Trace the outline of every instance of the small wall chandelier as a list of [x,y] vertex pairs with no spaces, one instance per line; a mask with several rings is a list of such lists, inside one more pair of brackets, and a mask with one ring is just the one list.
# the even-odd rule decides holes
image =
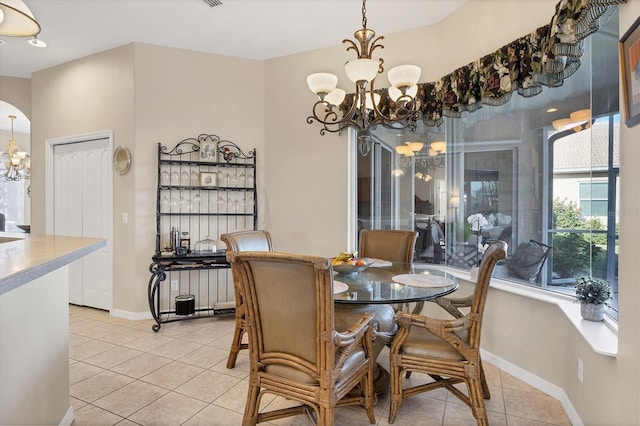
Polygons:
[[31,169],[30,156],[26,151],[22,151],[14,139],[14,121],[17,117],[13,115],[8,116],[11,121],[11,136],[8,142],[7,152],[0,153],[0,163],[5,167],[5,172],[2,176],[8,181],[19,181],[23,179],[29,179]]
[[387,74],[391,87],[376,91],[373,86],[377,75],[383,72],[383,59],[372,59],[374,50],[385,47],[379,43],[383,36],[375,37],[375,32],[367,28],[366,7],[366,0],[362,0],[362,28],[353,34],[358,43],[348,39],[342,41],[349,45],[346,50],[356,51],[357,58],[346,63],[345,70],[347,76],[355,85],[355,93],[347,95],[345,91],[337,87],[338,77],[330,73],[315,73],[307,76],[307,83],[310,90],[320,98],[313,106],[313,114],[307,118],[307,123],[319,122],[322,126],[320,133],[337,132],[347,128],[355,128],[358,132],[358,143],[361,154],[367,155],[371,145],[370,131],[380,124],[390,128],[408,128],[414,132],[417,124],[418,109],[416,98],[421,69],[414,65],[402,65],[390,69]]

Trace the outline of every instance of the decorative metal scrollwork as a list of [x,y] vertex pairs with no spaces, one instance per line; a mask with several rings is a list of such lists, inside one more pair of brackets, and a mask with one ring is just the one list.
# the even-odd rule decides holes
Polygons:
[[181,141],[171,149],[162,145],[160,149],[162,154],[179,156],[184,154],[197,153],[200,160],[207,162],[212,162],[210,161],[231,163],[236,159],[245,160],[255,158],[255,149],[251,150],[246,153],[236,144],[228,140],[222,139],[218,135],[202,134],[195,138],[188,138]]
[[158,332],[161,326],[159,291],[159,286],[166,278],[166,273],[162,264],[155,262],[149,265],[149,270],[152,274],[148,283],[148,300],[151,313],[156,324],[153,324],[152,329],[154,332]]

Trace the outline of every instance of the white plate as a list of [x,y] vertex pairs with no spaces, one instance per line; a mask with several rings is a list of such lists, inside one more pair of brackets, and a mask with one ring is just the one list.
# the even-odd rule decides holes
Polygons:
[[346,291],[349,287],[347,284],[340,281],[333,280],[333,293],[336,294]]
[[424,274],[403,274],[391,277],[393,281],[399,283],[416,287],[444,287],[449,286],[455,284],[451,279],[441,276],[430,275]]

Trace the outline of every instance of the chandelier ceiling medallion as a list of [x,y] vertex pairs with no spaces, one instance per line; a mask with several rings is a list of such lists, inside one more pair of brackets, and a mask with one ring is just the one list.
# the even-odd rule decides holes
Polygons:
[[14,121],[17,117],[14,115],[10,115],[8,116],[11,121],[11,136],[8,142],[7,151],[0,153],[0,163],[5,169],[3,176],[8,181],[19,181],[23,179],[29,179],[31,170],[30,156],[26,151],[22,151],[14,139]]
[[376,37],[375,32],[367,27],[366,8],[366,0],[362,0],[362,28],[353,34],[358,43],[348,39],[342,41],[348,45],[346,51],[352,50],[357,53],[357,58],[345,63],[345,74],[355,85],[355,93],[347,95],[343,89],[337,88],[338,78],[335,74],[321,72],[312,74],[307,77],[307,83],[310,90],[320,98],[313,106],[313,114],[307,118],[307,123],[319,122],[322,126],[320,134],[328,132],[339,132],[347,128],[355,128],[358,132],[358,144],[361,154],[367,155],[371,145],[370,131],[380,124],[389,128],[409,128],[412,132],[416,129],[419,110],[416,99],[421,69],[414,65],[403,65],[392,68],[386,73],[391,86],[387,89],[374,90],[375,78],[384,71],[384,59],[372,59],[373,52],[378,48],[385,47],[379,43],[384,37],[380,36]]

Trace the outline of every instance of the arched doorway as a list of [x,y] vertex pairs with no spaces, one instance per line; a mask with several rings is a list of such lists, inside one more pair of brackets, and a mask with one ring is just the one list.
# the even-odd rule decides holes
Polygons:
[[[18,181],[7,180],[4,176],[6,171],[6,165],[0,161],[0,213],[4,215],[5,221],[5,232],[23,232],[23,228],[30,223],[31,214],[30,183],[30,179],[22,179]],[[15,116],[13,123],[13,137],[21,150],[27,152],[31,151],[30,121],[24,113],[12,104],[0,100],[0,152],[6,152],[9,140],[12,136],[12,123],[9,116]],[[0,218],[0,231],[2,222]]]

